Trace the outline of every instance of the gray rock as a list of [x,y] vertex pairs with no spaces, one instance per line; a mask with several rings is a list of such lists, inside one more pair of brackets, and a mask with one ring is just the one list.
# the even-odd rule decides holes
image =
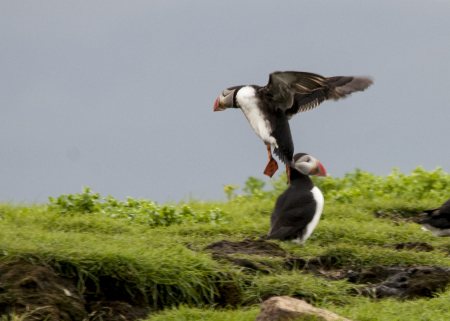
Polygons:
[[317,320],[328,321],[351,321],[348,319],[340,316],[332,312],[322,309],[316,308],[304,301],[286,296],[276,296],[278,297],[273,297],[265,301],[262,305],[261,311],[254,321],[282,321],[293,320],[310,316],[313,317],[317,317]]

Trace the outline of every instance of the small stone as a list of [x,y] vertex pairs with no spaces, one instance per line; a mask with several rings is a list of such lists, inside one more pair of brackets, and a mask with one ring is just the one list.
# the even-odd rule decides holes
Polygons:
[[322,309],[316,308],[304,301],[286,296],[276,296],[278,297],[273,297],[267,300],[262,304],[261,311],[254,321],[282,321],[293,320],[305,317],[317,317],[317,320],[326,321],[351,321],[348,319],[340,316],[332,312]]

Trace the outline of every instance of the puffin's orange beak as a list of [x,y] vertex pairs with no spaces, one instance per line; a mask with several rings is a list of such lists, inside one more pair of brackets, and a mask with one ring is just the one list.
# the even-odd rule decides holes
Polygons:
[[317,161],[319,169],[318,167],[318,174],[314,175],[315,176],[323,176],[323,177],[327,176],[326,171],[323,165],[318,161]]
[[226,108],[222,106],[221,105],[219,101],[219,98],[221,97],[217,98],[214,104],[214,112],[218,111],[222,111],[227,109]]

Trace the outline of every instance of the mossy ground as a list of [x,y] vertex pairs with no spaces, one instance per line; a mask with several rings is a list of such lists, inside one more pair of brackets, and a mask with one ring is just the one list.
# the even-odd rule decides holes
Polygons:
[[[77,272],[80,288],[90,280],[94,282],[102,276],[109,276],[132,285],[147,297],[148,303],[161,312],[149,315],[148,320],[254,320],[259,311],[259,302],[273,295],[290,295],[304,299],[319,307],[325,308],[353,320],[450,320],[449,291],[437,293],[435,298],[406,301],[392,299],[376,300],[356,296],[351,289],[356,286],[345,281],[329,281],[301,271],[289,271],[283,268],[280,258],[270,258],[273,268],[270,273],[249,273],[225,261],[214,261],[209,252],[203,250],[206,245],[220,240],[239,241],[246,239],[257,239],[268,233],[270,217],[277,194],[252,191],[248,197],[236,197],[228,202],[213,202],[189,201],[174,207],[188,205],[195,213],[218,208],[224,213],[223,221],[197,222],[188,221],[168,226],[150,227],[123,217],[113,217],[100,213],[61,212],[43,205],[0,204],[0,258],[6,260],[18,256],[38,264],[50,265],[62,275]],[[373,212],[380,211],[406,216],[419,213],[424,209],[438,207],[450,194],[445,186],[432,198],[412,199],[408,197],[374,198],[369,200],[357,199],[351,203],[327,198],[321,221],[305,246],[275,241],[287,252],[305,258],[324,256],[336,257],[340,266],[369,267],[376,264],[387,265],[437,265],[450,266],[450,241],[446,238],[436,238],[431,233],[422,231],[417,223],[374,217]],[[215,306],[221,282],[235,283],[242,295],[242,305],[234,308],[219,308]],[[388,248],[383,245],[403,242],[425,242],[431,244],[436,250],[427,252]],[[237,255],[244,258],[253,256]]]

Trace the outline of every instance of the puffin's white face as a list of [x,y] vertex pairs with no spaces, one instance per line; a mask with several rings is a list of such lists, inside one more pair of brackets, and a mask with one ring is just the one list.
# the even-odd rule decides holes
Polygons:
[[[326,171],[322,164],[317,160],[313,157],[307,154],[304,154],[304,155],[300,157],[294,162],[294,166],[293,167],[299,171],[301,173],[305,175],[318,176],[326,176]],[[294,156],[294,160],[296,157],[298,154]]]
[[214,106],[214,111],[221,111],[226,109],[227,108],[239,108],[236,105],[235,99],[237,91],[243,86],[237,86],[235,87],[231,87],[224,90],[223,91],[221,95],[216,99]]

